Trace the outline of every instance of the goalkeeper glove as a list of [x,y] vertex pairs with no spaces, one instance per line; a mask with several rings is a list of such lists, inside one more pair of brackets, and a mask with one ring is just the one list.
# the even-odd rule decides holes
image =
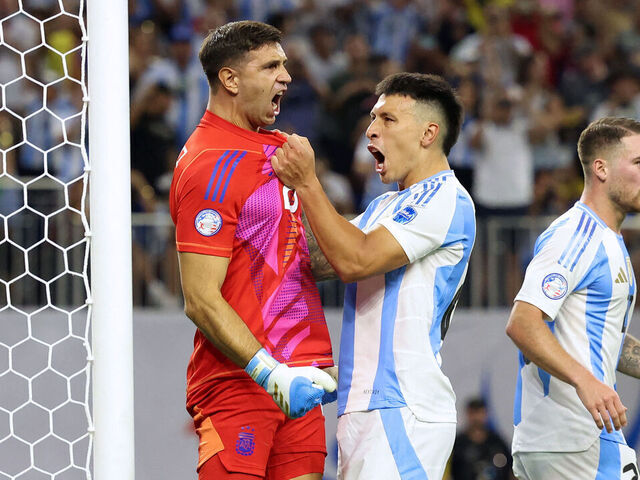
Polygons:
[[263,347],[254,356],[245,367],[245,371],[270,394],[280,409],[290,418],[302,417],[306,413],[320,404],[325,392],[334,392],[337,386],[335,381],[330,375],[315,367],[290,367],[275,360]]

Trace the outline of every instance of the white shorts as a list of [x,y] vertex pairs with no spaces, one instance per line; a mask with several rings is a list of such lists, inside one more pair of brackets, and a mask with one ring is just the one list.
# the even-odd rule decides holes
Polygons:
[[338,454],[338,480],[441,480],[455,440],[456,423],[431,423],[418,420],[407,407],[346,413],[338,419],[337,436],[339,450]]
[[516,477],[520,480],[562,480],[566,479],[579,480],[640,480],[635,451],[626,445],[599,438],[588,450],[580,452],[518,452],[513,455],[513,470]]

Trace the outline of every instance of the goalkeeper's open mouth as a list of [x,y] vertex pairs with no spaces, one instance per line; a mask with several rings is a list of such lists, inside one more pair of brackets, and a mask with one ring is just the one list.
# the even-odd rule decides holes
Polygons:
[[384,173],[385,160],[385,156],[378,148],[371,144],[366,147],[372,155],[376,161],[376,165],[375,169],[378,174]]
[[284,94],[285,90],[282,90],[275,94],[273,98],[271,103],[272,105],[274,115],[276,116],[279,114],[280,110],[280,106],[281,100]]

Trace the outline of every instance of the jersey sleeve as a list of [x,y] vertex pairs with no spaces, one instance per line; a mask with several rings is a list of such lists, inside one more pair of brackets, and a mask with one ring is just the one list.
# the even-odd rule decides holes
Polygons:
[[407,205],[401,208],[390,216],[384,218],[379,223],[390,232],[402,247],[411,263],[435,250],[443,244],[450,226],[455,208],[455,197],[450,194],[452,190],[444,189],[440,192],[434,192],[433,196],[429,197],[422,203]]
[[233,179],[228,186],[223,199],[220,193],[213,199],[216,183],[212,163],[203,158],[195,164],[190,166],[183,174],[186,178],[181,180],[180,190],[177,194],[176,233],[176,247],[179,252],[187,252],[226,257],[231,257],[235,233],[242,204],[241,189]]
[[[532,304],[541,310],[551,319],[555,319],[569,293],[573,291],[584,273],[581,265],[572,268],[572,265],[560,261],[567,250],[567,239],[562,230],[558,230],[541,246],[537,246],[534,257],[527,268],[522,286],[514,301],[522,301]],[[544,233],[538,240],[544,239]]]

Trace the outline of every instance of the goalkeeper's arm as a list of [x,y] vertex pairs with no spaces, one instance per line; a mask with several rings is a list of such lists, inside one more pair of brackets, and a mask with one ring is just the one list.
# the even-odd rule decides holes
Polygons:
[[244,322],[221,295],[221,288],[225,278],[229,262],[229,258],[180,252],[179,257],[180,271],[185,303],[185,313],[195,324],[213,345],[233,362],[246,370],[249,375],[269,393],[285,414],[292,418],[300,417],[320,403],[324,393],[335,391],[336,384],[332,377],[316,367],[289,367],[278,362],[266,352]]

